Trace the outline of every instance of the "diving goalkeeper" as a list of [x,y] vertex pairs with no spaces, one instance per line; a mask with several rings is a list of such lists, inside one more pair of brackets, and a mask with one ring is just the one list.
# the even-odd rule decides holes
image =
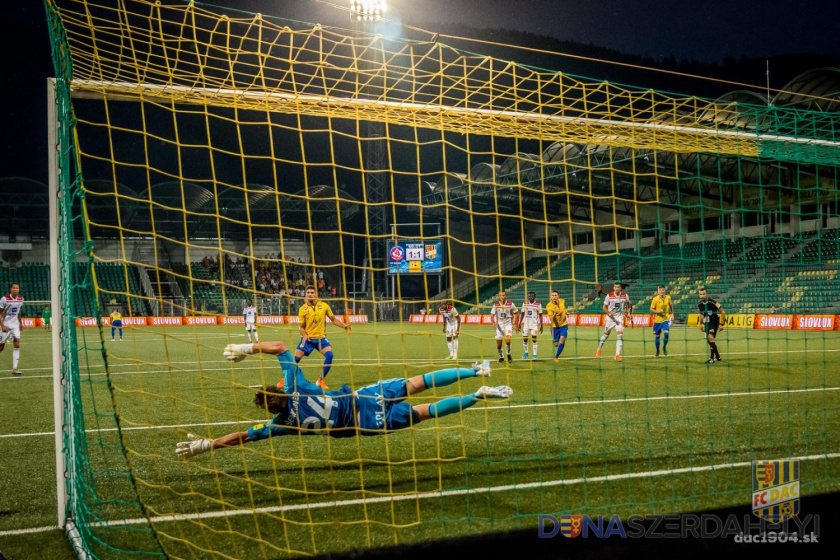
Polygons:
[[361,435],[379,435],[410,427],[425,420],[438,418],[464,410],[487,398],[509,398],[514,392],[507,386],[492,387],[481,386],[474,393],[464,396],[454,396],[429,404],[409,405],[404,399],[432,387],[443,387],[464,379],[489,376],[491,372],[489,362],[477,363],[471,368],[449,368],[409,378],[383,380],[354,391],[344,384],[340,390],[327,392],[307,380],[284,343],[279,341],[248,344],[231,344],[224,349],[224,356],[230,361],[240,361],[249,355],[258,353],[276,355],[284,376],[284,387],[288,393],[276,386],[264,386],[256,392],[254,404],[276,416],[267,424],[258,424],[243,432],[235,432],[216,439],[206,439],[188,433],[189,441],[176,443],[176,452],[180,457],[188,458],[216,449],[241,445],[271,437],[290,435],[328,435],[334,437],[351,437]]

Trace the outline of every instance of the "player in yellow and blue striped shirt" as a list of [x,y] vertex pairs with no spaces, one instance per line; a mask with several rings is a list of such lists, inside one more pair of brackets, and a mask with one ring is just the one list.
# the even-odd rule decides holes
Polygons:
[[670,325],[673,314],[673,306],[671,296],[665,294],[667,288],[663,285],[658,286],[658,295],[653,298],[650,310],[654,317],[653,330],[655,337],[656,358],[660,356],[660,335],[664,333],[664,339],[662,349],[665,356],[667,356],[667,346],[669,338]]

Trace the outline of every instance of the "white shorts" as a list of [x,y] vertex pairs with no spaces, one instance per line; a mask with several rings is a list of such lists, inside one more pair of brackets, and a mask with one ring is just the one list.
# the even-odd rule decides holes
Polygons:
[[495,339],[500,340],[512,336],[512,323],[504,323],[502,324],[497,324],[495,331]]
[[610,316],[605,317],[605,323],[604,334],[609,334],[614,328],[617,333],[622,333],[624,329],[624,318],[623,314],[615,314],[616,321],[609,317]]
[[530,336],[534,337],[538,336],[539,332],[539,327],[536,323],[532,324],[526,323],[522,325],[522,336],[525,337]]
[[251,332],[256,331],[256,327],[255,323],[246,322],[245,325],[246,331]]
[[448,338],[457,337],[458,327],[457,323],[455,324],[446,324],[445,329],[445,336]]
[[0,331],[0,344],[4,344],[11,339],[20,339],[20,330],[19,326],[6,326],[9,332]]

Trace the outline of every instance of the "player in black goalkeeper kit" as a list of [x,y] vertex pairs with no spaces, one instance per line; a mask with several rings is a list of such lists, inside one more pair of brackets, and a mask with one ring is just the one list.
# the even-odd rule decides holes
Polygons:
[[701,316],[701,321],[700,330],[706,334],[707,342],[710,348],[710,358],[707,363],[712,364],[722,360],[715,341],[717,335],[723,327],[725,323],[725,312],[720,303],[708,297],[707,292],[705,288],[700,288],[699,293],[700,300],[699,305],[699,309]]

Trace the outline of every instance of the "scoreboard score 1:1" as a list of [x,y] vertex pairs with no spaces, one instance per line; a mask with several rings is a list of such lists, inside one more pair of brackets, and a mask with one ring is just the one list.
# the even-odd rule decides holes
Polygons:
[[423,241],[413,240],[411,241],[389,241],[388,251],[389,259],[389,274],[418,273],[441,273],[443,268],[442,263],[442,241]]

